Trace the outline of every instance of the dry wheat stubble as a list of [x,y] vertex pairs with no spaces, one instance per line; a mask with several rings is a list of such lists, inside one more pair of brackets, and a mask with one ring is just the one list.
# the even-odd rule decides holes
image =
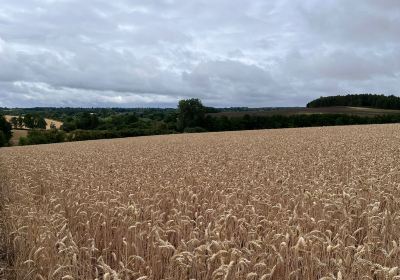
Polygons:
[[13,270],[17,279],[255,279],[384,279],[399,279],[400,206],[399,125],[361,126],[272,130],[147,137],[1,149],[0,158],[9,177],[7,181],[11,189],[5,207],[7,242],[13,253]]

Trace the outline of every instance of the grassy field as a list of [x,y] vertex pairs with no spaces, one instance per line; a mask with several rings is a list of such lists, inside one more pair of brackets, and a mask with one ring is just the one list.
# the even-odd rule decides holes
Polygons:
[[400,124],[249,131],[157,136],[23,147],[3,148],[0,154],[0,203],[2,232],[3,258],[9,265],[2,269],[6,279],[179,279],[244,279],[248,280],[285,279],[399,279],[400,205]]
[[311,108],[281,108],[261,110],[238,111],[213,113],[210,113],[210,115],[217,116],[240,117],[245,115],[245,114],[262,116],[279,115],[286,115],[309,114],[346,114],[362,116],[372,116],[388,114],[400,114],[400,110],[392,110],[371,108],[361,107],[347,107],[343,106],[341,107],[333,107]]

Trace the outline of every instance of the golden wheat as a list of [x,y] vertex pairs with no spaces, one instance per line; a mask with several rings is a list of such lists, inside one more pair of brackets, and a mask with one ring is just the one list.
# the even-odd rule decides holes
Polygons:
[[7,251],[8,266],[4,270],[10,279],[169,279],[263,279],[400,279],[400,124],[361,126],[272,130],[161,136],[0,149],[2,200],[3,244]]

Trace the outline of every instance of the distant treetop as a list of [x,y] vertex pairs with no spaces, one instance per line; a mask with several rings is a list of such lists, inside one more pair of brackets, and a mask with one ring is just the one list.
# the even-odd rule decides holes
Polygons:
[[392,95],[389,96],[373,94],[350,94],[348,95],[342,95],[323,97],[314,100],[307,104],[308,109],[309,108],[325,107],[338,106],[366,107],[368,107],[383,109],[400,109],[400,97]]

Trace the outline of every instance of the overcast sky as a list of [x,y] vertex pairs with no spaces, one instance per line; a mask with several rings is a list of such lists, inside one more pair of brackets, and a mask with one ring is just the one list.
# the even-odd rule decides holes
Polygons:
[[400,0],[222,0],[145,0],[1,0],[0,11],[0,106],[17,107],[46,106],[62,106],[175,107],[178,99],[198,97],[208,106],[303,106],[315,97],[345,93],[378,93],[400,95]]

